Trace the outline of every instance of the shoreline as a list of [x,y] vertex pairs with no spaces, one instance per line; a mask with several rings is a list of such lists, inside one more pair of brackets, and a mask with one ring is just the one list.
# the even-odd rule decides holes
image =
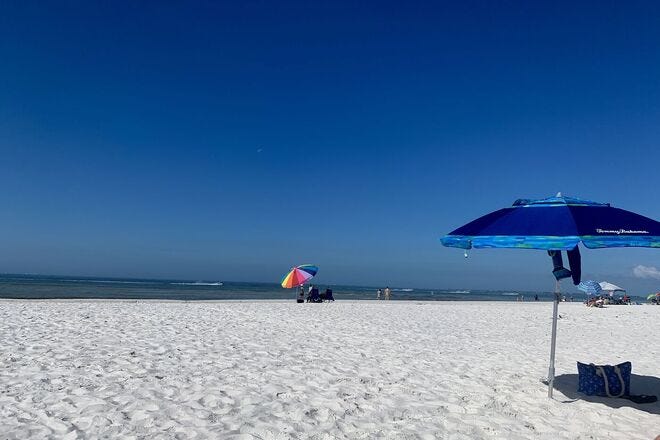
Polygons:
[[[155,303],[207,303],[211,304],[216,303],[271,303],[292,304],[301,305],[294,299],[265,299],[261,298],[253,299],[189,299],[129,298],[12,298],[0,297],[0,302],[18,302],[23,301],[32,303],[33,302],[119,302],[134,303],[138,302]],[[430,304],[536,304],[553,304],[550,300],[527,301],[485,300],[457,300],[453,299],[431,300],[397,299],[387,300],[367,299],[337,299],[333,302],[313,303],[306,302],[302,304],[329,304],[338,303],[344,304],[351,303],[360,304],[364,303],[383,304],[393,303],[400,304],[413,304],[417,303]],[[559,306],[573,304],[585,305],[584,301],[561,301]],[[653,304],[641,303],[639,304],[630,304],[630,306],[645,306]],[[628,306],[611,304],[603,307],[626,307]]]

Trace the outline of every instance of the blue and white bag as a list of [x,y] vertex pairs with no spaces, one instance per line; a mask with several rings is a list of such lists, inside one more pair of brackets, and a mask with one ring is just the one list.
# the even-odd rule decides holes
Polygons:
[[592,396],[614,397],[618,398],[630,395],[630,382],[632,366],[630,362],[625,362],[614,366],[610,365],[604,365],[584,364],[577,361],[578,375],[578,391],[587,395]]

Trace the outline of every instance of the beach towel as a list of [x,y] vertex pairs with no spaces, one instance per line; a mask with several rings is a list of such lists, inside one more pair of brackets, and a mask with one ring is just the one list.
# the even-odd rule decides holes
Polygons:
[[578,285],[581,280],[581,255],[578,246],[576,246],[572,249],[567,251],[567,255],[569,263],[570,270],[563,267],[563,261],[561,251],[557,250],[549,250],[548,255],[552,258],[553,264],[553,274],[556,278],[558,280],[571,277],[574,285]]
[[565,278],[571,277],[571,271],[563,267],[563,261],[561,251],[557,250],[548,250],[548,255],[552,258],[553,266],[553,274],[558,281]]
[[571,275],[574,285],[580,284],[581,278],[581,257],[579,248],[577,245],[572,249],[567,251],[567,256],[568,258]]

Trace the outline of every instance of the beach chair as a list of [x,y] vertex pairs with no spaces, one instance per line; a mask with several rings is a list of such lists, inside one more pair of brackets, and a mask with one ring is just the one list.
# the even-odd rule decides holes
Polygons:
[[327,301],[335,301],[334,296],[333,298],[333,293],[332,289],[328,288],[325,292],[324,295],[324,299]]
[[310,293],[307,299],[307,302],[318,303],[322,302],[321,296],[320,295],[318,289],[314,288]]

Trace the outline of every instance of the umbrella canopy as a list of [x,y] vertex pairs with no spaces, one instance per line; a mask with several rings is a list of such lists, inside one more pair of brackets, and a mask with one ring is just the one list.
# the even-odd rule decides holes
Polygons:
[[647,300],[651,300],[657,297],[660,298],[660,293],[654,293],[656,294],[651,294],[647,296]]
[[578,284],[577,288],[582,291],[588,294],[596,295],[599,294],[602,290],[600,284],[595,281],[591,280],[587,280],[582,282]]
[[625,292],[626,290],[620,287],[605,281],[599,283],[599,285],[603,291],[605,291],[609,293],[612,292],[612,293],[618,291]]
[[557,195],[559,196],[539,200],[521,199],[515,201],[512,207],[504,208],[479,218],[459,228],[442,238],[442,245],[466,249],[475,248],[515,248],[557,250],[571,250],[581,241],[586,248],[629,247],[660,247],[660,222],[628,211],[612,207],[606,203],[600,203]]
[[318,271],[318,267],[313,265],[308,264],[304,264],[299,266],[293,267],[284,277],[281,282],[281,286],[284,288],[292,288],[297,287],[305,283],[314,276],[315,276]]
[[[647,247],[660,248],[660,222],[635,213],[612,207],[607,203],[601,203],[563,196],[559,192],[557,196],[539,200],[525,199],[517,199],[511,207],[504,208],[481,217],[453,231],[441,239],[442,245],[464,249],[479,248],[515,248],[548,250],[554,261],[556,282],[551,335],[550,362],[548,374],[548,396],[552,397],[554,377],[554,367],[558,305],[561,299],[559,284],[559,279],[574,275],[574,282],[579,284],[580,264],[578,245],[581,241],[584,246],[591,249],[613,247]],[[560,250],[569,251],[569,261],[574,260],[577,270],[572,273],[562,267]]]

